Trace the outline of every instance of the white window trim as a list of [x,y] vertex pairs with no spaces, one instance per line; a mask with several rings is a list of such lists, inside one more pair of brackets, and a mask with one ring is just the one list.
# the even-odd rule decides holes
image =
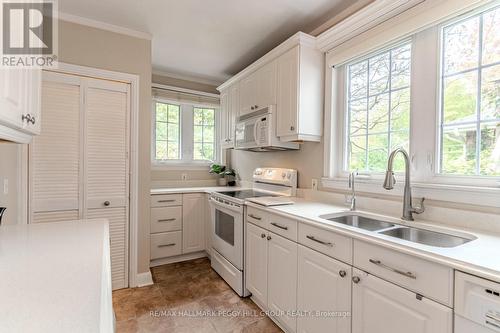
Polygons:
[[[164,170],[205,170],[213,163],[220,163],[222,154],[220,144],[220,108],[212,105],[205,105],[201,103],[192,104],[188,103],[184,103],[159,97],[152,99],[152,109],[151,154],[151,169],[159,171]],[[180,105],[180,139],[181,159],[177,160],[167,160],[161,161],[156,159],[156,102]],[[215,109],[215,161],[209,161],[193,160],[193,108],[206,108]]]
[[[413,35],[412,56],[411,109],[410,147],[412,163],[412,184],[414,197],[425,197],[436,200],[500,207],[500,177],[466,176],[455,176],[439,174],[437,162],[439,157],[438,140],[440,134],[439,121],[439,105],[440,93],[438,89],[440,77],[440,32],[443,25],[461,19],[457,16],[450,21],[450,10],[447,15],[435,17],[423,27],[435,26],[424,33],[419,34],[423,29],[415,26],[416,19],[410,20],[412,14],[406,13],[409,24],[404,23],[404,17],[397,20],[400,26],[393,26],[395,35],[399,29],[407,32],[398,39],[388,39],[386,45],[395,45],[394,40],[401,41]],[[328,53],[325,68],[325,131],[323,187],[336,190],[347,191],[347,172],[342,172],[344,160],[337,159],[338,156],[344,156],[345,136],[344,82],[333,79],[344,76],[342,68],[334,67],[339,57],[333,50]],[[398,181],[394,191],[387,191],[382,188],[383,174],[372,174],[358,176],[358,191],[379,195],[400,196],[402,191],[403,176],[397,175]],[[429,45],[429,38],[434,38],[434,51],[427,49],[426,52],[434,57],[435,64],[427,63],[427,71],[417,72],[415,63],[429,60],[417,58],[413,53],[418,47],[418,43]],[[433,124],[430,129],[434,128],[433,135],[415,129],[424,128],[422,124],[430,124],[431,120]],[[419,108],[430,110],[417,118],[414,110]],[[421,94],[420,89],[427,89],[426,95],[434,98],[414,98]],[[352,59],[360,57],[359,49],[354,48]],[[346,49],[340,49],[340,58],[346,59]],[[369,44],[380,43],[379,33],[374,42]],[[365,54],[373,53],[374,49],[366,50]],[[419,147],[415,149],[415,142],[419,142]],[[484,1],[475,5],[484,5]],[[463,8],[457,14],[463,14]],[[477,11],[485,10],[484,6]],[[424,80],[426,84],[418,84]],[[410,26],[413,30],[407,31]],[[419,18],[423,22],[425,18]],[[433,82],[435,86],[428,83]]]

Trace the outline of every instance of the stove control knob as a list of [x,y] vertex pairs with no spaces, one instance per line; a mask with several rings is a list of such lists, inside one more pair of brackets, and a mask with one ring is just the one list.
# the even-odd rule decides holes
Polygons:
[[282,178],[285,178],[286,177],[286,173],[282,173]]
[[292,174],[288,173],[287,178],[290,179],[291,179],[291,175]]

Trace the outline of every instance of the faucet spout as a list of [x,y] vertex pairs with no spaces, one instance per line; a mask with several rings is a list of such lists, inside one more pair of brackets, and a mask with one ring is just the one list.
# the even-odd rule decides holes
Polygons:
[[350,209],[351,211],[355,211],[356,209],[356,200],[355,183],[355,179],[358,174],[358,172],[357,170],[352,172],[349,175],[349,187],[351,190],[351,204]]
[[422,199],[420,207],[414,208],[412,205],[412,200],[410,180],[410,161],[409,156],[405,149],[399,147],[392,151],[389,157],[385,180],[383,186],[387,190],[392,190],[396,181],[393,170],[393,163],[395,158],[398,153],[401,153],[403,156],[405,164],[405,182],[403,198],[403,213],[402,218],[403,220],[412,221],[414,220],[413,213],[419,214],[423,212],[424,208],[423,203],[424,199]]

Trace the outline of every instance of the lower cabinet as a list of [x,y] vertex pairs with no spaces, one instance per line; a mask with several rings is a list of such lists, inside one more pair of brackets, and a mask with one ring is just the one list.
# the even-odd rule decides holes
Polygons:
[[268,264],[268,248],[267,231],[264,229],[249,223],[247,224],[246,249],[246,264],[245,268],[246,280],[246,287],[251,292],[254,299],[259,305],[263,306],[267,304],[267,286]]
[[183,194],[182,221],[182,227],[183,245],[182,250],[183,254],[192,252],[203,251],[205,248],[205,237],[204,233],[205,211],[204,207],[205,205],[205,197],[203,193],[196,193],[192,194]]
[[275,314],[278,321],[292,332],[296,332],[297,286],[297,243],[291,241],[273,233],[269,233],[268,262],[268,307],[271,312],[271,315]]
[[302,333],[324,332],[339,333],[349,333],[351,328],[351,266],[310,249],[300,245],[298,247],[298,277],[297,308],[300,315],[297,318],[297,332]]
[[246,277],[247,289],[252,293],[252,297],[257,304],[263,308],[270,311],[270,315],[276,320],[285,328],[287,332],[296,332],[296,318],[295,314],[297,307],[296,301],[297,293],[297,244],[280,236],[252,224],[247,224],[246,259]]
[[352,333],[449,333],[453,332],[452,309],[393,284],[354,268],[353,272],[352,305]]

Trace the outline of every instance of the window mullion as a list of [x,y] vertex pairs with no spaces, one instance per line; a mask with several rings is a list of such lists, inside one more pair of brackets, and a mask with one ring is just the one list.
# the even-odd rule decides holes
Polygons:
[[194,117],[193,106],[184,104],[181,108],[182,116],[182,121],[181,132],[182,142],[181,144],[183,153],[182,160],[188,163],[193,161],[193,157],[194,143],[193,145],[194,137]]
[[480,156],[481,148],[481,96],[482,74],[482,64],[483,32],[483,15],[480,15],[479,20],[479,42],[478,59],[477,80],[477,87],[476,108],[477,122],[476,126],[477,130],[476,135],[476,175],[480,175],[481,160]]

